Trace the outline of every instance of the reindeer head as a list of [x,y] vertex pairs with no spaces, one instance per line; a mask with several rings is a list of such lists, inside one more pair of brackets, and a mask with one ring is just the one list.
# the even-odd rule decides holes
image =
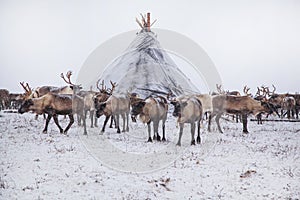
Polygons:
[[104,114],[106,106],[107,105],[106,102],[103,102],[99,104],[96,106],[96,117],[98,118]]
[[143,109],[146,104],[147,103],[143,100],[139,100],[141,101],[137,101],[131,104],[132,105],[131,116],[133,122],[136,122],[136,116],[137,116],[142,113]]
[[181,113],[184,107],[187,106],[187,102],[181,102],[174,100],[176,101],[171,101],[171,103],[174,107],[173,116],[176,117],[181,117]]
[[33,99],[28,99],[23,102],[18,110],[18,113],[22,114],[29,111],[31,106],[35,105],[34,104],[32,100]]

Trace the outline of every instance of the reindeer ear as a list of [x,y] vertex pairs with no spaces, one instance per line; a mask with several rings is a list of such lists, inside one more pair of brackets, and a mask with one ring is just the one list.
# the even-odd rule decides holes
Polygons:
[[185,108],[183,107],[187,106],[187,102],[182,102],[184,103],[181,103],[182,108]]
[[177,102],[175,101],[170,101],[170,103],[174,106],[175,106]]
[[104,102],[105,103],[101,103],[101,108],[105,108],[106,107],[106,103]]

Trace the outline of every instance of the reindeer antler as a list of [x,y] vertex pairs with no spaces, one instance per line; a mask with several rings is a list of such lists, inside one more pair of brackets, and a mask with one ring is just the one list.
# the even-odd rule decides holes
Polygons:
[[66,79],[63,73],[61,73],[61,78],[68,84],[75,86],[76,85],[72,83],[70,79],[72,75],[72,71],[68,71],[66,75]]
[[245,85],[243,91],[245,94],[245,95],[249,96],[251,94],[249,92],[250,88],[248,87],[246,86],[248,85]]
[[111,94],[112,94],[114,90],[117,85],[117,83],[115,82],[113,83],[110,79],[110,82],[112,86],[111,90],[110,88],[106,90]]
[[273,96],[275,94],[276,88],[272,83],[273,90],[272,93]]
[[25,91],[25,93],[31,94],[30,93],[32,92],[31,88],[30,88],[28,83],[26,83],[26,86],[24,82],[20,82],[21,87],[22,86]]
[[217,84],[216,83],[217,91],[220,93],[218,94],[223,94],[226,92],[222,89],[222,85],[220,84],[221,85]]
[[[105,93],[108,92],[106,86],[104,85],[104,81],[103,79],[100,85],[100,83],[101,79],[99,79],[96,84],[96,86],[101,93]],[[101,89],[100,87],[101,85]]]

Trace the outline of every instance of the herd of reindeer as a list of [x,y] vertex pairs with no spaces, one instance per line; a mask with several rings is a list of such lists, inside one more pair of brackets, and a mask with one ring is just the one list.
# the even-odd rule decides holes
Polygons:
[[[97,126],[97,119],[103,115],[105,116],[104,123],[101,132],[105,132],[106,123],[110,120],[110,129],[114,124],[118,134],[120,131],[120,116],[123,121],[122,132],[129,132],[129,114],[132,122],[137,122],[137,117],[142,123],[147,124],[148,132],[148,142],[152,142],[152,138],[158,141],[166,141],[165,126],[169,108],[173,106],[173,111],[172,115],[177,118],[177,123],[179,126],[179,137],[177,145],[181,146],[181,139],[183,132],[184,124],[189,123],[191,127],[191,144],[201,143],[200,132],[200,125],[203,120],[208,120],[208,131],[211,132],[211,119],[215,118],[219,132],[223,133],[219,121],[223,114],[231,115],[243,123],[243,132],[248,134],[247,123],[247,117],[251,114],[257,118],[258,124],[262,124],[262,114],[268,117],[271,113],[281,118],[285,117],[290,118],[298,118],[300,103],[300,94],[279,94],[275,93],[276,89],[274,85],[272,91],[266,86],[257,87],[257,91],[255,95],[249,93],[250,88],[246,86],[243,88],[244,95],[237,91],[224,91],[221,85],[216,85],[217,91],[210,94],[193,94],[177,96],[171,93],[166,94],[158,93],[154,93],[146,98],[141,98],[139,94],[135,93],[114,94],[117,83],[110,81],[111,87],[106,86],[104,80],[98,80],[96,86],[99,91],[84,91],[80,85],[73,84],[71,80],[72,72],[70,71],[65,74],[61,73],[61,78],[68,84],[62,87],[44,86],[35,89],[31,89],[28,83],[20,82],[25,92],[21,94],[12,94],[4,88],[0,90],[1,109],[5,109],[9,108],[18,109],[18,113],[33,112],[37,116],[43,114],[46,119],[45,126],[43,132],[47,133],[48,124],[52,118],[59,129],[60,133],[67,133],[74,122],[74,114],[77,114],[78,124],[83,126],[84,134],[87,134],[86,123],[87,114],[89,111],[89,116],[91,120],[91,127]],[[59,124],[58,115],[68,115],[70,122],[64,130]],[[162,139],[158,132],[160,121],[162,128]],[[151,132],[151,122],[153,125],[153,138]],[[197,127],[197,137],[195,141],[196,125]]]

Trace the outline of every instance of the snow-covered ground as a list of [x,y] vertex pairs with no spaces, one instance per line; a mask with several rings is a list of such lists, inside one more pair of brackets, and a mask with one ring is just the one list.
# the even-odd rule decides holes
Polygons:
[[[99,135],[100,128],[88,128],[88,136],[82,136],[82,128],[77,128],[76,124],[71,128],[67,136],[58,133],[56,125],[51,121],[47,135],[42,133],[44,122],[41,116],[36,121],[33,114],[26,114],[6,113],[0,112],[0,199],[300,199],[300,124],[287,122],[266,122],[262,125],[256,125],[255,121],[248,124],[249,134],[242,134],[241,127],[243,125],[221,120],[221,124],[224,130],[224,134],[219,134],[214,128],[214,133],[206,133],[206,123],[201,131],[203,144],[194,146],[189,145],[190,140],[189,127],[187,126],[182,147],[175,147],[178,135],[174,119],[169,117],[167,125],[167,135],[168,141],[164,143],[159,142],[147,143],[146,126],[139,124],[131,124],[131,133],[117,134],[115,129],[107,128],[103,135]],[[135,172],[127,168],[122,168],[122,158],[120,158],[120,168],[111,166],[101,159],[102,154],[97,155],[97,152],[101,152],[101,146],[93,147],[93,145],[99,144],[105,140],[111,142],[115,147],[129,154],[135,154],[141,157],[160,152],[157,156],[158,161],[163,163],[163,158],[169,158],[162,153],[179,157],[158,169]],[[60,118],[60,122],[65,126],[69,120]],[[142,164],[133,162],[131,166],[139,166]],[[106,156],[108,152],[102,149]],[[168,151],[163,151],[169,147]]]

